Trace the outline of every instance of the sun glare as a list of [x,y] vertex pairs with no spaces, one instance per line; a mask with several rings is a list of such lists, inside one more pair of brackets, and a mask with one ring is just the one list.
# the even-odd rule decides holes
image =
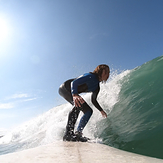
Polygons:
[[0,42],[1,42],[5,41],[5,38],[6,40],[9,34],[9,27],[6,20],[5,19],[0,17]]

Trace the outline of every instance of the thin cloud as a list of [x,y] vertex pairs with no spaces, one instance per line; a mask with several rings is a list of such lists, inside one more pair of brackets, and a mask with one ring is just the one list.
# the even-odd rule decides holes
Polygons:
[[16,93],[18,94],[14,94],[6,98],[5,100],[16,100],[18,102],[19,100],[19,103],[21,99],[22,103],[24,101],[31,101],[37,99],[37,98],[25,93]]
[[2,101],[1,100],[0,106],[0,110],[5,109],[12,109],[19,106],[20,105],[22,104],[20,103],[33,101],[38,99],[39,98],[34,95],[33,96],[26,93],[17,93],[15,94],[14,94],[5,98],[2,103]]
[[15,94],[10,97],[10,98],[15,99],[22,98],[26,98],[30,96],[27,94],[22,93],[20,94]]
[[14,108],[14,105],[11,103],[0,103],[0,109],[10,109]]
[[32,101],[38,99],[36,98],[30,98],[28,99],[23,100],[25,101]]

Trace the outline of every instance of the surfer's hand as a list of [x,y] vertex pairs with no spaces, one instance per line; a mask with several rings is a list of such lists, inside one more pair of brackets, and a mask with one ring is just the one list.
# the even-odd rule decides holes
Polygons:
[[101,111],[102,116],[105,118],[107,117],[107,115],[105,111]]
[[84,99],[80,96],[78,95],[73,95],[74,106],[75,105],[77,107],[81,107],[81,104],[85,103]]

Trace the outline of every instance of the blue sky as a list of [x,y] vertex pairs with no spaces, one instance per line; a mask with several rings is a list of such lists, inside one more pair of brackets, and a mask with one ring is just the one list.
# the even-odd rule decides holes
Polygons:
[[60,84],[66,80],[80,75],[86,72],[93,71],[96,66],[102,63],[108,64],[112,70],[123,70],[132,69],[163,54],[163,0],[30,0],[26,1],[18,0],[0,0],[0,90],[0,129],[5,128],[10,129],[34,117],[47,111],[53,107],[65,102],[58,94],[58,88]]

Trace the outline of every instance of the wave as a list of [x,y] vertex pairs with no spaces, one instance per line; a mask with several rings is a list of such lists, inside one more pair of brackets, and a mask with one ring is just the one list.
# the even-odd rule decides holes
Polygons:
[[[98,142],[124,150],[136,153],[159,158],[163,158],[163,153],[162,155],[163,148],[161,145],[163,141],[162,139],[163,133],[162,128],[163,124],[162,120],[163,110],[163,85],[162,87],[163,79],[161,74],[163,66],[163,56],[161,56],[140,66],[132,70],[126,70],[117,75],[113,73],[107,84],[101,84],[101,89],[98,98],[98,100],[104,110],[108,113],[108,117],[104,120],[98,110],[90,103],[90,94],[84,94],[83,97],[93,109],[94,113],[84,131],[84,135],[90,137]],[[63,104],[52,109],[15,129],[0,139],[0,154],[8,153],[38,146],[43,144],[47,144],[56,141],[62,141],[62,137],[64,133],[68,114],[72,107],[70,104]]]
[[[98,128],[98,134],[102,139],[105,144],[113,146],[117,148],[136,153],[145,155],[159,158],[163,158],[163,145],[162,147],[163,139],[162,140],[163,132],[162,128],[163,124],[163,99],[162,101],[163,93],[163,78],[162,74],[163,66],[163,56],[158,57],[146,63],[141,66],[136,68],[129,73],[121,82],[121,89],[119,93],[118,102],[114,106],[107,120],[99,123]],[[101,125],[106,127],[100,128]]]

